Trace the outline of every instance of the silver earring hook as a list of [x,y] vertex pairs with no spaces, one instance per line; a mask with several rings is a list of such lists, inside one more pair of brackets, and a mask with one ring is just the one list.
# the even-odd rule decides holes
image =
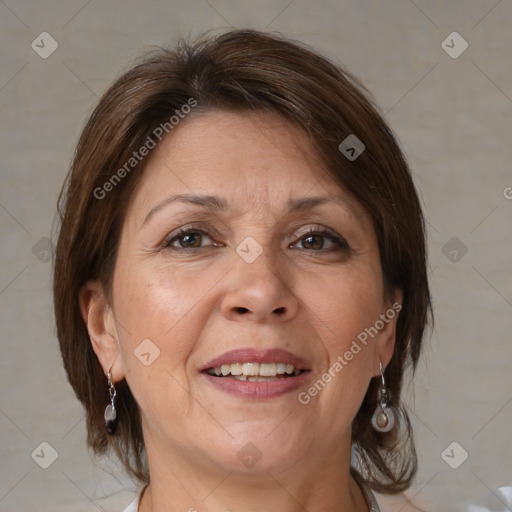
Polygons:
[[386,385],[384,374],[384,368],[381,362],[379,360],[379,364],[381,376],[381,384],[377,394],[377,406],[371,420],[372,425],[375,430],[379,432],[389,432],[393,427],[395,423],[395,413],[391,405],[391,397]]
[[384,373],[384,369],[381,362],[379,362],[381,377],[382,387],[386,387]]
[[107,375],[110,400],[113,408],[115,407],[114,404],[114,400],[116,396],[116,390],[114,384],[112,380],[112,375],[111,371],[113,364],[111,364],[108,370],[108,375]]
[[114,434],[116,430],[117,424],[117,414],[115,406],[115,398],[117,393],[114,384],[112,380],[112,363],[108,370],[107,374],[108,384],[107,382],[110,399],[110,404],[107,405],[104,414],[105,426],[109,434]]

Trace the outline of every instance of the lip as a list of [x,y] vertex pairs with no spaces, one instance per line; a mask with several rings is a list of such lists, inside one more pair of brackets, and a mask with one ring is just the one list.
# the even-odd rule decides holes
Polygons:
[[261,350],[250,348],[242,348],[226,352],[205,364],[200,370],[202,372],[210,368],[214,368],[225,364],[246,363],[250,362],[263,363],[267,363],[278,362],[292,365],[296,368],[303,370],[310,370],[304,360],[285,350],[281,349],[271,349]]
[[[283,349],[276,349],[258,350],[250,348],[243,348],[226,352],[209,362],[201,368],[202,375],[214,386],[223,391],[244,398],[264,400],[276,397],[295,390],[302,386],[309,376],[311,372],[304,360]],[[205,370],[228,364],[248,362],[263,363],[279,362],[289,364],[304,371],[299,375],[273,380],[256,382],[242,381],[227,377],[218,377],[207,374]]]
[[276,380],[255,382],[241,381],[227,377],[217,377],[204,373],[200,374],[209,381],[214,386],[224,392],[248,399],[264,400],[277,397],[296,390],[301,387],[310,376],[311,371],[305,371],[299,375]]

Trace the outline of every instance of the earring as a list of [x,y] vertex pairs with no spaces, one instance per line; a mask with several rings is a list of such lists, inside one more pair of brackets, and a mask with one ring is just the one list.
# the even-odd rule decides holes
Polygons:
[[110,402],[107,406],[104,413],[105,427],[109,434],[114,434],[117,426],[117,415],[114,402],[116,395],[116,390],[114,384],[112,380],[112,376],[111,372],[112,364],[108,370],[108,377],[107,375],[109,394],[110,398]]
[[388,432],[393,428],[395,421],[395,413],[391,405],[391,397],[386,385],[384,375],[384,370],[380,362],[381,384],[378,393],[378,404],[371,420],[372,425],[375,430],[379,432]]

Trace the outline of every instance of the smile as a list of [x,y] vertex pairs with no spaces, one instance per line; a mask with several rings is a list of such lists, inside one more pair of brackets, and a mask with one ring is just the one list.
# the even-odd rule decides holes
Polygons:
[[265,400],[283,395],[304,386],[311,372],[304,360],[287,351],[281,349],[259,350],[247,348],[229,351],[205,364],[200,371],[211,385],[223,392],[247,399]]
[[281,379],[299,375],[304,371],[290,364],[281,362],[277,363],[267,363],[248,362],[244,363],[239,363],[225,364],[207,370],[207,374],[218,377],[230,377],[240,381],[259,382]]

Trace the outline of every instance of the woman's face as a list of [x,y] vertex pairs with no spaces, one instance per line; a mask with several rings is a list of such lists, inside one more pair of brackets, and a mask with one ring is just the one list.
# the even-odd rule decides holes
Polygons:
[[[311,464],[346,452],[350,442],[350,425],[359,408],[371,377],[378,374],[379,359],[386,365],[393,351],[395,319],[387,320],[392,301],[385,300],[378,246],[371,220],[363,208],[327,176],[302,132],[271,115],[212,112],[185,119],[152,153],[125,218],[114,275],[111,312],[117,323],[109,325],[120,350],[112,371],[116,381],[125,377],[141,409],[146,447],[149,457],[180,457],[239,471],[285,471],[305,459]],[[99,357],[108,368],[106,355]]]

